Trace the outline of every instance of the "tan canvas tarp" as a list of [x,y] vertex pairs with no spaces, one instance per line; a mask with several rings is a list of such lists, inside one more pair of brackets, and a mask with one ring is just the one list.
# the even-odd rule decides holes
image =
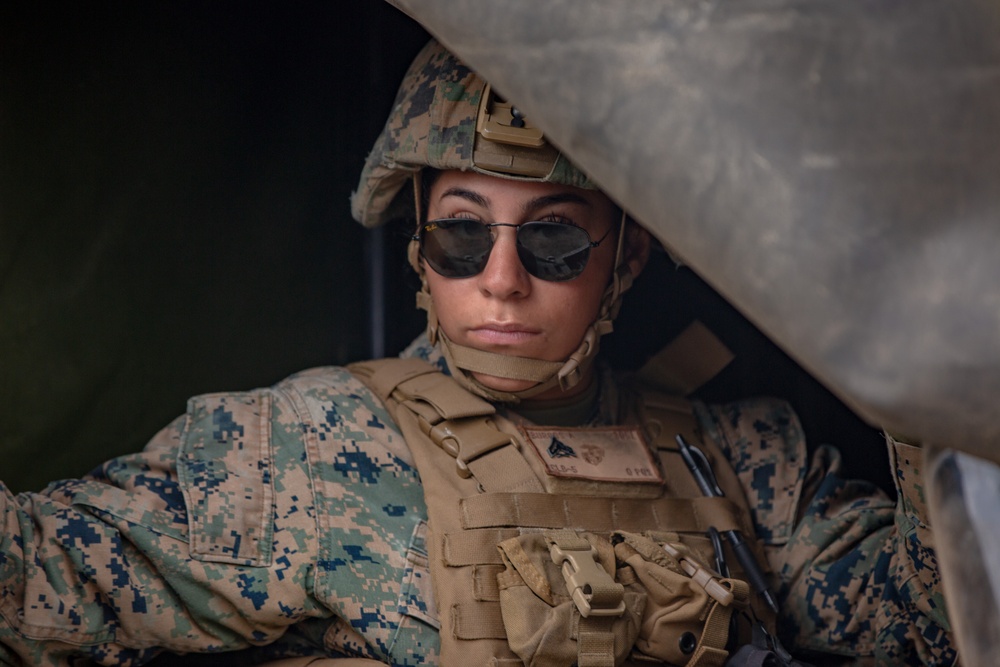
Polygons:
[[[737,2],[562,0],[394,0],[520,107],[534,123],[744,314],[872,424],[931,446],[952,447],[1000,462],[1000,4],[981,1],[741,0]],[[1000,594],[1000,559],[993,534],[1000,502],[1000,467],[947,450],[926,450],[932,510],[951,618],[956,625],[964,665],[994,665],[1000,637],[996,611]]]
[[872,423],[914,439],[958,447],[1000,460],[1000,307],[1000,4],[927,0],[870,2],[761,0],[730,2],[565,0],[485,2],[478,0],[400,0],[396,3],[515,101],[555,142],[767,334]]

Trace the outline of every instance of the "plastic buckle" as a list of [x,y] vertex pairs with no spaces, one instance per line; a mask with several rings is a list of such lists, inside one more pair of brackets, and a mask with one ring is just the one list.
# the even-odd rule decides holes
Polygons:
[[591,546],[589,550],[565,550],[553,543],[550,547],[550,553],[554,562],[562,567],[562,572],[575,604],[583,617],[598,616],[621,616],[625,613],[624,586],[616,583],[597,561],[598,555],[596,550]]
[[[431,425],[424,431],[439,447],[456,460],[456,469],[459,476],[464,479],[469,479],[473,473],[469,470],[467,462],[462,459],[459,442],[450,429],[448,421],[443,421],[435,425]],[[421,428],[424,424],[422,418],[421,420]]]
[[724,606],[728,606],[733,602],[734,598],[732,591],[719,581],[716,575],[693,560],[676,548],[666,543],[661,546],[669,554],[676,559],[686,574],[697,584],[705,590],[708,595]]

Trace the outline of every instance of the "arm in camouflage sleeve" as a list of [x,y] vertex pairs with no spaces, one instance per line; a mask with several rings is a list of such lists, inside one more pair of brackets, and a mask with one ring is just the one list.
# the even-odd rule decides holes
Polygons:
[[179,652],[216,652],[280,641],[290,625],[314,618],[330,629],[325,640],[321,629],[313,649],[377,656],[411,653],[420,642],[430,651],[426,625],[407,631],[397,609],[415,527],[424,516],[418,478],[398,453],[404,450],[379,403],[341,368],[286,381],[274,389],[198,397],[190,401],[188,413],[157,435],[142,453],[113,460],[82,479],[55,483],[39,494],[12,495],[0,485],[0,664],[69,665],[75,656],[85,656],[101,665],[141,665],[163,649]]
[[788,404],[778,401],[749,401],[718,408],[701,408],[699,412],[708,434],[720,440],[747,491],[759,538],[764,542],[772,570],[777,574],[782,611],[778,626],[784,642],[795,649],[874,659],[881,664],[952,664],[958,659],[949,629],[931,535],[927,521],[919,467],[920,450],[891,440],[889,449],[899,498],[895,503],[872,483],[841,478],[839,452],[830,446],[820,446],[808,462],[800,423]]
[[[289,623],[319,611],[302,586],[291,586],[284,582],[305,577],[307,563],[297,562],[290,572],[281,566],[245,568],[190,558],[188,516],[176,466],[181,440],[193,436],[188,415],[161,431],[142,453],[110,461],[83,479],[56,482],[40,494],[0,494],[0,613],[4,619],[0,628],[1,662],[38,666],[69,664],[70,656],[86,655],[100,664],[127,665],[143,663],[164,647],[179,651],[225,650],[274,640]],[[279,597],[284,610],[275,613]]]

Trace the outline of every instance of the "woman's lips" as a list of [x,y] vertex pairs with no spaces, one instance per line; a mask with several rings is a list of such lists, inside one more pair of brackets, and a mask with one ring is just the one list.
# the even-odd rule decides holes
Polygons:
[[518,324],[510,324],[490,323],[471,328],[469,332],[470,336],[483,343],[494,345],[513,345],[522,344],[534,338],[540,334],[536,329]]

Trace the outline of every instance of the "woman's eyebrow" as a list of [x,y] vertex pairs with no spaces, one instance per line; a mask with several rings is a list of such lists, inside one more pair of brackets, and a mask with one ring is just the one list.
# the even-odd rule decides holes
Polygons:
[[[550,206],[561,204],[573,204],[592,208],[591,202],[579,194],[571,192],[561,192],[541,196],[528,200],[522,205],[522,209],[525,214]],[[477,191],[455,186],[449,188],[442,193],[440,198],[457,197],[484,208],[489,209],[491,202],[489,198]]]
[[526,214],[539,209],[558,204],[575,204],[584,206],[588,208],[592,208],[591,202],[583,196],[572,192],[561,192],[548,195],[541,196],[525,202],[523,209],[524,213]]
[[489,208],[490,202],[488,198],[477,192],[463,188],[457,187],[451,187],[441,194],[441,199],[448,197],[458,197],[484,208]]

